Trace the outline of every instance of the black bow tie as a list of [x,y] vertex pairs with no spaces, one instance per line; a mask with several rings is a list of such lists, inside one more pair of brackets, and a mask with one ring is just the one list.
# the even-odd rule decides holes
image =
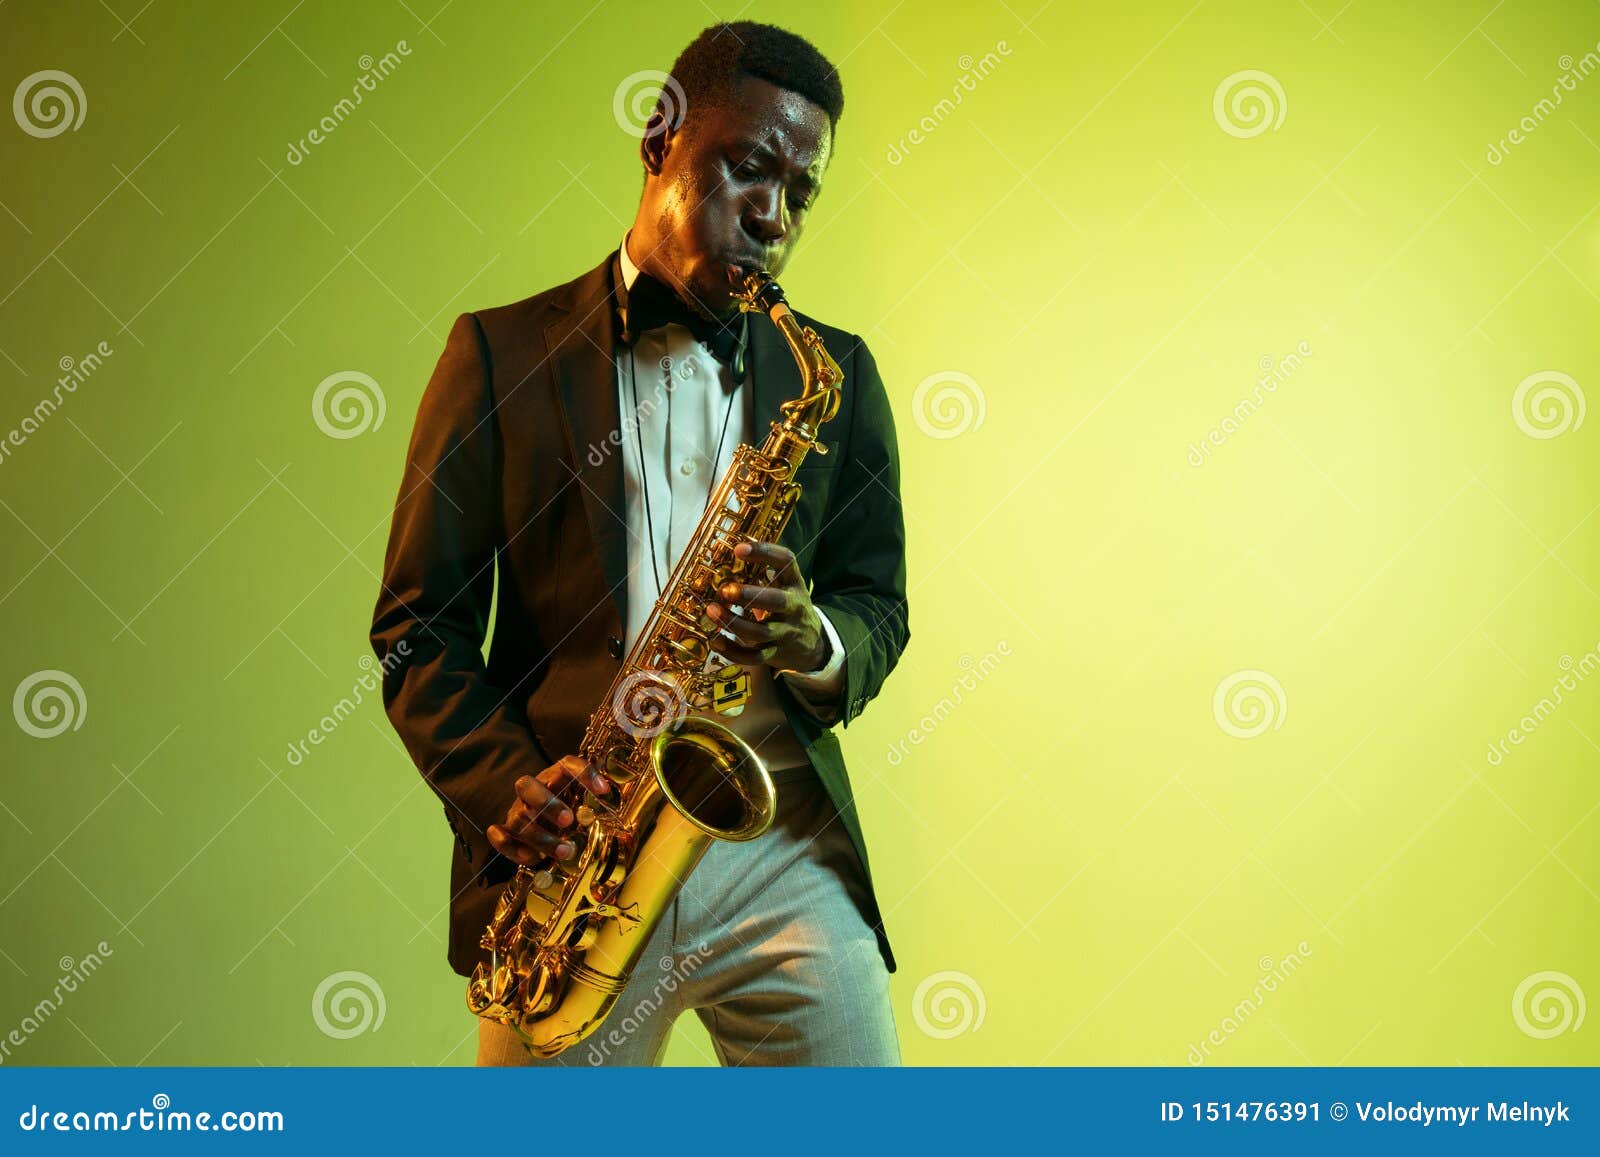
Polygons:
[[708,348],[719,361],[733,368],[737,380],[743,378],[745,321],[742,311],[725,320],[717,320],[703,316],[688,307],[664,284],[650,275],[640,272],[626,294],[627,331],[623,339],[631,344],[642,333],[671,323],[681,325]]

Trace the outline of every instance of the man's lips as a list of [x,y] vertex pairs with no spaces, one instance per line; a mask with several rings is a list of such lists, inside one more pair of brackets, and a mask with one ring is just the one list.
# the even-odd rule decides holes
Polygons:
[[759,258],[735,258],[725,259],[723,263],[730,282],[737,282],[743,279],[748,274],[761,271],[765,266]]

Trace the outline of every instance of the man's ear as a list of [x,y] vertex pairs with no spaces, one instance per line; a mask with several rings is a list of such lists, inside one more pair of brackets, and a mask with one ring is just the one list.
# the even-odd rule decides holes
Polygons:
[[640,155],[646,173],[652,176],[659,175],[676,133],[676,126],[669,123],[666,107],[658,100],[655,109],[646,124],[640,143]]

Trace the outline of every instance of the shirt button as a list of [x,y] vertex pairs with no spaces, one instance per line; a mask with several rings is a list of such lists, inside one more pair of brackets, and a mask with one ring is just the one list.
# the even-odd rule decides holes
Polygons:
[[679,467],[680,473],[686,476],[692,476],[696,471],[697,467],[694,459],[687,459]]

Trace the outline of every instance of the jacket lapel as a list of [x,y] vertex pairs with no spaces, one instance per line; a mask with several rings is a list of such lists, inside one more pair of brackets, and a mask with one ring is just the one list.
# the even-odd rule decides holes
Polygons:
[[545,326],[553,377],[581,493],[607,585],[616,605],[621,625],[628,623],[626,514],[623,472],[619,448],[614,439],[621,428],[614,361],[615,321],[610,269],[612,254],[593,270],[570,284],[566,298],[551,305],[554,316]]
[[771,422],[778,420],[782,403],[800,394],[803,385],[798,367],[782,336],[768,318],[758,313],[753,313],[748,317],[753,381],[753,421],[750,435],[753,445],[760,446],[767,436]]

